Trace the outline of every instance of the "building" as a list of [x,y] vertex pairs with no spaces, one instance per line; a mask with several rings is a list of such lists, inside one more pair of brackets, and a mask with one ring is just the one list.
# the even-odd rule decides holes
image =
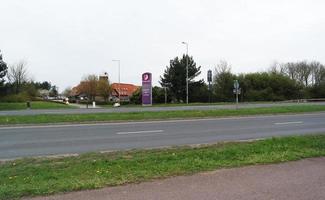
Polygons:
[[130,97],[141,87],[132,84],[120,83],[114,83],[110,86],[112,87],[112,92],[111,96],[113,100],[113,101],[119,98],[120,96],[120,100],[123,101],[130,101]]
[[[120,83],[122,84],[117,83],[113,83],[112,85],[111,83],[111,89],[108,95],[108,99],[115,102],[119,100],[126,102],[130,101],[130,97],[141,87],[132,84]],[[94,93],[91,99],[95,99],[97,101],[104,101],[103,97],[97,94],[95,94],[97,90],[95,85],[95,89],[93,84],[87,84],[87,81],[82,81],[75,87],[73,87],[69,97],[70,100],[71,98],[71,102],[77,102],[80,100],[82,101],[87,99],[87,93]],[[104,80],[105,81],[109,81],[109,77],[107,73],[98,76],[98,80],[100,81]]]
[[99,80],[103,80],[108,81],[109,79],[108,74],[106,71],[104,74],[99,76]]

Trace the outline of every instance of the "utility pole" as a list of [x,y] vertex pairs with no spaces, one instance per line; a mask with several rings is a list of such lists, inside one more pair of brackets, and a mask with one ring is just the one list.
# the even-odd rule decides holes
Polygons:
[[189,101],[188,88],[188,46],[189,46],[187,42],[183,42],[181,43],[186,45],[186,102],[188,105]]

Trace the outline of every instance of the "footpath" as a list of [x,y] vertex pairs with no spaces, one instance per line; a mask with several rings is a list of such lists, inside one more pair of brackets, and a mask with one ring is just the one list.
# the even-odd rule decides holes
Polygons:
[[149,182],[107,188],[96,190],[75,192],[53,196],[35,198],[32,200],[69,200],[73,199],[84,200],[255,200],[325,200],[325,157],[319,158],[312,158],[299,161],[277,164],[252,166],[230,169],[225,169],[188,176],[183,176],[175,177]]

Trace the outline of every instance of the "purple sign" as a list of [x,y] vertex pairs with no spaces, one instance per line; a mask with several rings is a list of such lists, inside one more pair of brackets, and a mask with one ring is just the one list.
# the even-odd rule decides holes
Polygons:
[[142,75],[142,105],[145,106],[151,106],[152,104],[152,74],[148,72]]

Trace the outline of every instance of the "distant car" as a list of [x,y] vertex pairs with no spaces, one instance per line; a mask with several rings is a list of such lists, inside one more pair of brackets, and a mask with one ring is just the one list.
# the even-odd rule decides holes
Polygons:
[[63,102],[68,105],[69,103],[69,98],[65,98],[64,97]]
[[119,107],[120,107],[120,103],[114,103],[113,106],[114,108]]

